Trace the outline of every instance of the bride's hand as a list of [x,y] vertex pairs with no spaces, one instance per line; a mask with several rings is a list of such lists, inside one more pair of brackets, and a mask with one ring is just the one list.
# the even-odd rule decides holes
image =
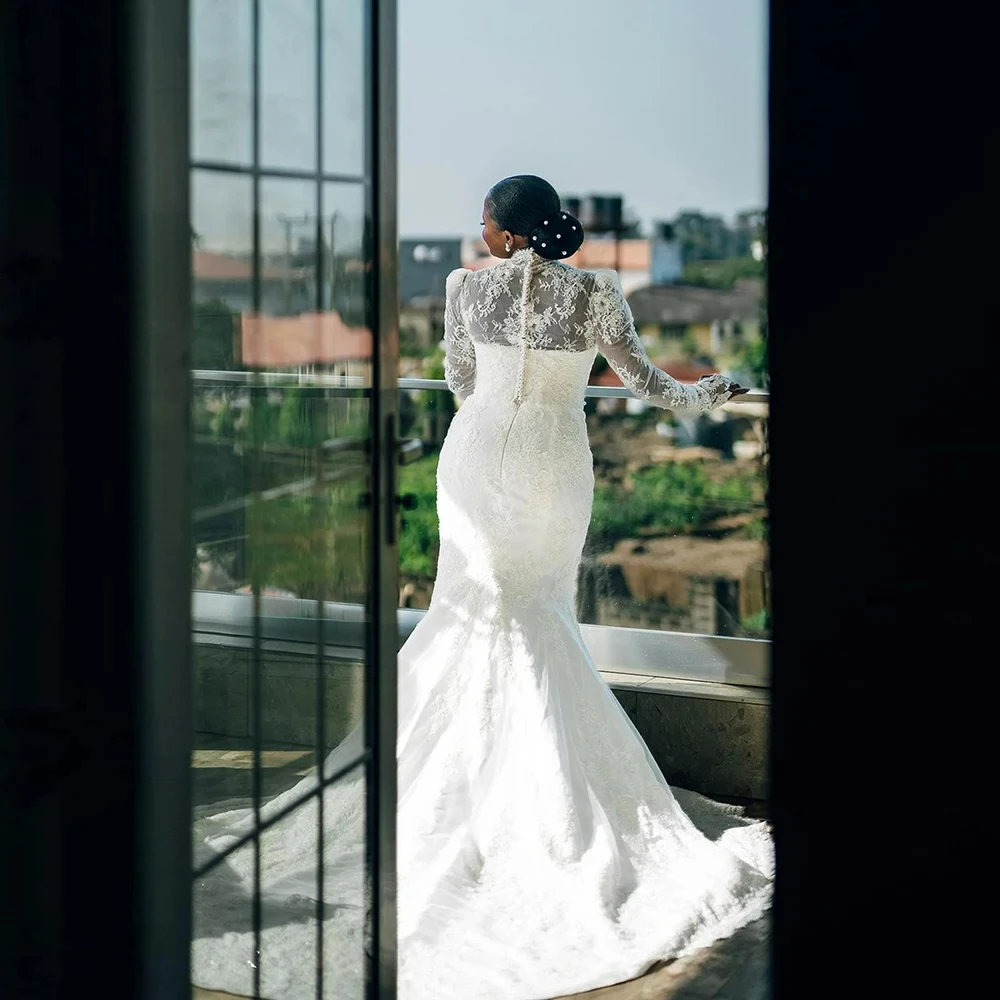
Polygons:
[[720,379],[726,384],[726,389],[730,394],[730,398],[747,393],[752,390],[741,386],[735,382],[718,375],[713,374],[701,376],[699,381]]

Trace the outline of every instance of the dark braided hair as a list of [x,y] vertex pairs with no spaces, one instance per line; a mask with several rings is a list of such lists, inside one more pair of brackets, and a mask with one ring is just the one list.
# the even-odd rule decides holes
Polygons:
[[498,228],[528,238],[528,246],[543,258],[556,260],[571,256],[580,248],[584,239],[583,227],[578,220],[562,209],[558,193],[546,180],[533,175],[515,175],[501,180],[491,188],[486,198],[486,209]]

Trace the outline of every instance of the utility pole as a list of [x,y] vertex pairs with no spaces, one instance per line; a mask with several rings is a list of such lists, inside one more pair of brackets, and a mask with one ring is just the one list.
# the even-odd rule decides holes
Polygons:
[[292,253],[292,227],[297,226],[309,225],[312,221],[312,217],[305,215],[298,217],[293,217],[280,214],[276,217],[284,229],[285,237],[285,255],[284,278],[285,300],[285,315],[291,314],[291,277],[292,267],[291,263]]

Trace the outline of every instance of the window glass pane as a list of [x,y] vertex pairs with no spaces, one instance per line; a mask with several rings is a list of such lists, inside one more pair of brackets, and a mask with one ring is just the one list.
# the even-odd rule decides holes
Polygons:
[[[250,428],[250,395],[248,387],[222,373],[240,370],[243,323],[252,306],[252,189],[249,177],[197,170],[192,174],[192,212],[193,324],[191,346],[192,385],[191,396],[192,463],[191,472],[192,531],[195,549],[191,583],[196,590],[234,593],[246,580],[247,570],[245,558],[246,504],[249,482],[246,460]],[[220,651],[196,646],[195,661],[200,731],[225,732],[246,736],[245,675],[241,694],[215,680],[235,669]],[[222,720],[234,714],[241,720],[242,729]]]
[[191,7],[191,134],[192,156],[197,161],[211,161],[248,165],[252,158],[252,0],[193,0]]
[[361,174],[364,169],[364,77],[365,65],[363,40],[365,4],[360,0],[323,0],[323,169],[325,173]]
[[249,177],[205,170],[192,172],[192,220],[191,224],[194,315],[191,352],[192,367],[197,370],[224,370],[240,367],[241,320],[252,308],[253,252],[253,218],[252,185]]
[[319,871],[319,813],[317,797],[313,796],[288,815],[263,831],[260,836],[261,902],[260,996],[316,997],[318,946],[317,899],[320,894]]
[[316,39],[316,0],[266,0],[260,4],[261,56],[260,136],[261,164],[266,167],[315,171],[317,164],[316,101],[317,46]]
[[[192,143],[195,156],[211,166],[192,171],[192,256],[195,326],[192,342],[192,483],[195,710],[193,807],[196,872],[192,959],[195,987],[243,995],[315,996],[321,974],[326,997],[364,995],[366,898],[365,653],[371,581],[369,470],[373,337],[370,328],[370,228],[365,181],[323,182],[318,175],[320,149],[328,172],[360,175],[365,167],[365,4],[288,0],[195,0],[192,10]],[[259,12],[259,163],[253,163],[253,11]],[[322,125],[316,119],[319,52],[324,62]],[[213,160],[248,171],[211,169]],[[261,936],[259,953],[254,945],[254,913]],[[279,175],[288,170],[314,175],[301,179]],[[264,825],[256,828],[255,800]],[[330,785],[320,792],[319,771]]]
[[324,847],[323,895],[324,903],[324,995],[349,1000],[361,1000],[364,994],[367,959],[365,942],[370,939],[370,906],[366,845],[367,808],[366,803],[365,768],[358,767],[332,785],[324,796],[324,828],[327,832]]
[[[325,304],[327,309],[338,316],[350,330],[358,331],[367,329],[366,290],[368,262],[366,258],[365,239],[366,216],[364,187],[360,184],[328,182],[323,187],[325,268],[324,274]],[[367,367],[370,357],[368,351],[363,351],[356,360],[362,360]],[[360,377],[365,377],[361,367],[355,364],[356,374]],[[330,362],[334,363],[339,359],[331,357]],[[363,350],[360,346],[354,352]]]
[[[238,862],[231,865],[224,862],[207,874],[193,880],[191,974],[194,987],[193,1000],[206,1000],[217,997],[217,993],[204,994],[200,991],[224,991],[231,995],[249,997],[253,995],[253,968],[255,963],[253,945],[252,893]],[[212,853],[195,839],[195,865]]]

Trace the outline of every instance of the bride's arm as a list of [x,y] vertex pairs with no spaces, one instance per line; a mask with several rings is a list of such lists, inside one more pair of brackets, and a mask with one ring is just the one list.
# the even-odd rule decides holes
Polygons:
[[471,272],[465,269],[457,269],[449,275],[446,284],[446,300],[444,320],[445,360],[445,376],[449,389],[462,400],[473,392],[475,385],[476,363],[474,344],[463,319],[459,300],[465,281]]
[[637,397],[659,407],[671,409],[710,409],[720,406],[730,398],[733,382],[719,375],[710,375],[693,384],[679,382],[652,363],[636,331],[632,315],[617,275],[613,270],[596,271],[594,288],[590,305],[590,320],[595,329],[597,346],[626,387]]

